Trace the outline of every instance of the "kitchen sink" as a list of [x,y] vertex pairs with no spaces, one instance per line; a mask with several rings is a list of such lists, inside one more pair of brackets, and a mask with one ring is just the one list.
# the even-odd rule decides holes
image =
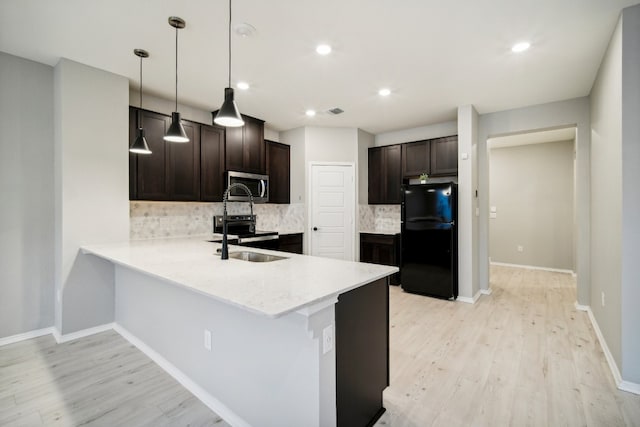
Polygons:
[[248,251],[240,251],[236,252],[229,252],[229,258],[252,262],[270,262],[279,260],[288,259],[287,257],[266,254]]

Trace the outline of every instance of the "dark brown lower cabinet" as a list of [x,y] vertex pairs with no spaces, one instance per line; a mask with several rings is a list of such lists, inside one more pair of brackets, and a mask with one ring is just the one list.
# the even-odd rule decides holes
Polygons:
[[[400,266],[400,234],[391,235],[371,233],[360,233],[360,261],[391,266]],[[400,285],[400,274],[397,273],[391,276],[390,281],[392,285]]]
[[279,235],[279,245],[278,247],[280,251],[299,254],[303,254],[303,233],[295,233],[293,234],[283,234]]
[[372,426],[384,412],[382,392],[389,384],[389,298],[387,277],[340,295],[335,306],[336,391],[337,427],[359,427]]

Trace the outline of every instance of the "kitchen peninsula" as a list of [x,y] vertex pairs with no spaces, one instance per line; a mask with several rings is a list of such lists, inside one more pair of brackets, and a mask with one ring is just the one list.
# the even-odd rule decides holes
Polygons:
[[[382,413],[382,391],[388,384],[388,276],[398,271],[397,267],[352,262],[255,249],[250,251],[287,257],[273,262],[251,262],[237,259],[221,260],[215,251],[221,246],[200,237],[132,241],[118,244],[82,246],[84,256],[97,256],[113,262],[115,271],[115,323],[118,331],[149,354],[230,424],[237,426],[366,426]],[[247,249],[230,245],[230,253]]]

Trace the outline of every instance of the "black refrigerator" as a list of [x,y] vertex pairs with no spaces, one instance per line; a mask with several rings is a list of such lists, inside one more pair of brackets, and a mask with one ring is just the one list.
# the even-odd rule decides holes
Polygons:
[[402,288],[408,292],[448,299],[455,299],[458,294],[457,232],[456,228],[457,212],[457,185],[452,182],[403,186],[401,211],[401,266],[400,271]]

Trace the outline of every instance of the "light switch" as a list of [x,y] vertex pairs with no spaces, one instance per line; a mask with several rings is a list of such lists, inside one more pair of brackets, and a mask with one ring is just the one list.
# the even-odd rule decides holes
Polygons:
[[323,342],[322,349],[324,355],[333,349],[333,325],[329,325],[323,329]]
[[490,208],[490,212],[495,213],[497,212],[497,210],[496,206],[491,206]]
[[490,215],[490,219],[494,219],[497,218],[497,213],[493,212],[491,212]]
[[461,156],[462,160],[468,160],[469,156],[468,157],[468,153],[464,152],[466,153],[462,153]]

